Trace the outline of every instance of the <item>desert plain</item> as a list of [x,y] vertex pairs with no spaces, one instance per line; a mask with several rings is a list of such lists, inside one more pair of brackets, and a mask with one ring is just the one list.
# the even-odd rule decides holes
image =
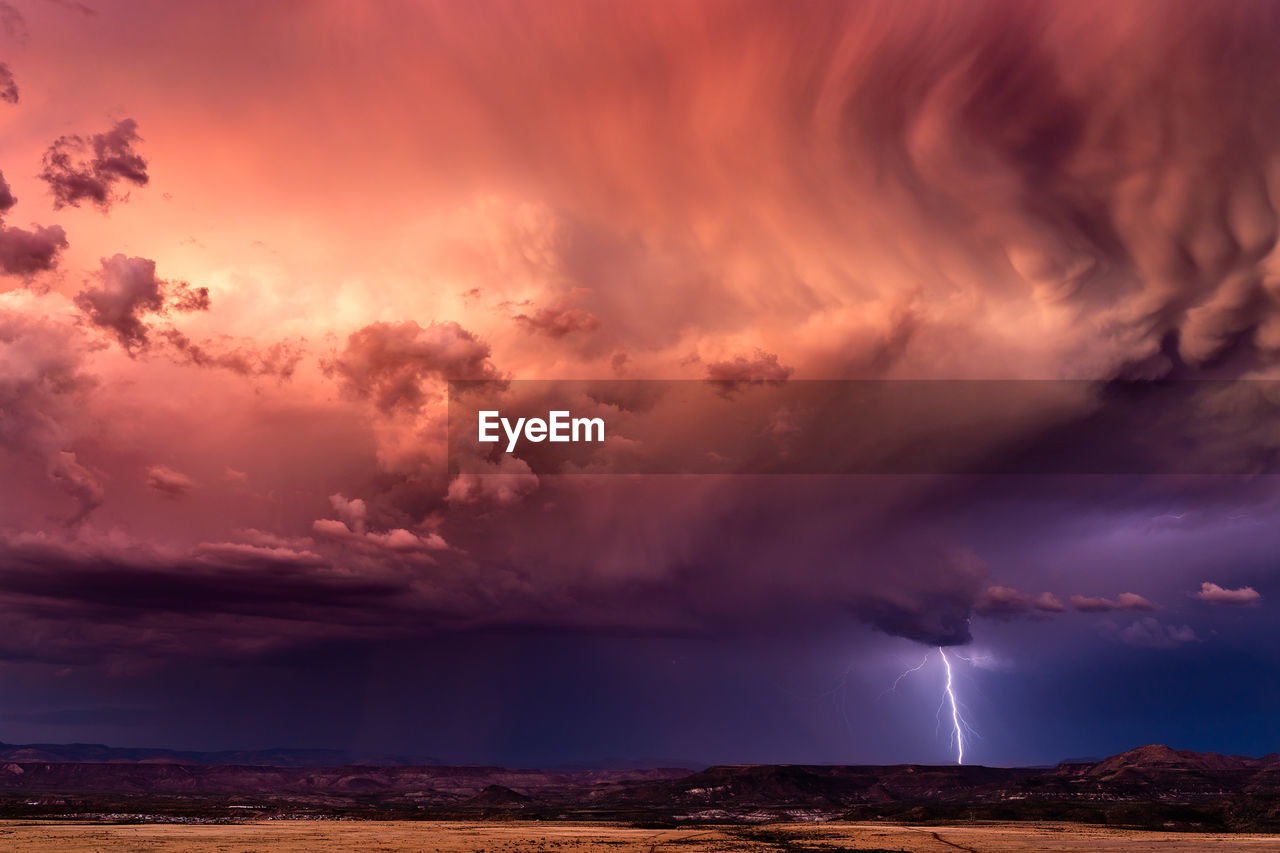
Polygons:
[[204,853],[314,853],[475,853],[531,851],[615,851],[619,853],[699,853],[785,851],[868,853],[1024,853],[1121,853],[1227,851],[1280,851],[1280,836],[1260,834],[1215,834],[1151,831],[1055,823],[984,823],[922,826],[843,822],[648,828],[617,824],[520,821],[337,821],[281,820],[228,824],[117,824],[69,821],[0,821],[0,850],[30,853],[100,853],[119,850],[134,853]]

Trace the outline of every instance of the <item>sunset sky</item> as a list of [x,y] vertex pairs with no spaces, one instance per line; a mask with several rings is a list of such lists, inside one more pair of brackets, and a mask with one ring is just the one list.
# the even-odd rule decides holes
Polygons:
[[[205,749],[309,746],[519,766],[611,761],[947,762],[954,753],[937,719],[943,675],[935,646],[952,647],[976,763],[1040,764],[1150,744],[1252,754],[1280,751],[1280,669],[1277,387],[1280,362],[1280,263],[1275,254],[1280,141],[1280,6],[1248,2],[602,2],[0,1],[0,740]],[[966,434],[988,466],[975,473],[633,475],[614,455],[573,476],[550,475],[516,455],[499,454],[458,475],[447,468],[448,379],[571,380],[992,380],[1176,380],[1126,412],[1162,460],[1196,458],[1177,469],[1020,472],[1018,461],[1068,440],[1107,460],[1113,400],[1049,381],[1016,418]],[[625,437],[635,453],[680,439],[698,455],[714,405],[653,406],[665,414]],[[839,443],[801,412],[770,411],[770,440],[814,443]],[[926,416],[891,424],[903,445],[962,441]],[[596,402],[622,417],[636,402]]]

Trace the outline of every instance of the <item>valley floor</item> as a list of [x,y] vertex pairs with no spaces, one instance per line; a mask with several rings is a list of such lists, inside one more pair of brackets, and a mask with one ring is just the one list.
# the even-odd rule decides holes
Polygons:
[[956,853],[1011,853],[1029,851],[1052,853],[1145,853],[1149,851],[1280,851],[1280,836],[1198,834],[1134,831],[1068,824],[1026,823],[960,825],[920,827],[862,823],[782,824],[651,829],[592,823],[481,822],[277,821],[226,825],[116,824],[52,821],[0,821],[0,850],[20,850],[35,853],[97,853],[126,850],[132,853],[187,853],[194,850],[221,853],[315,853],[322,850],[337,853],[416,853],[423,850],[444,853],[502,853],[588,851],[659,853],[718,853],[768,851],[845,851],[849,853]]

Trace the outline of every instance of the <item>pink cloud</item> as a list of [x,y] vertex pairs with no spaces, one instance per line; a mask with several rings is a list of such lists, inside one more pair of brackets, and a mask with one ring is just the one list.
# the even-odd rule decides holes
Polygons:
[[1247,586],[1234,589],[1226,588],[1210,582],[1203,582],[1199,591],[1193,594],[1195,598],[1209,603],[1233,606],[1249,606],[1257,604],[1261,601],[1262,597],[1253,587]]
[[185,497],[197,484],[189,477],[164,465],[156,465],[148,468],[146,482],[149,487],[171,498],[178,498]]
[[1083,612],[1140,611],[1157,610],[1157,606],[1142,596],[1127,592],[1119,594],[1114,600],[1103,597],[1088,597],[1077,595],[1071,596],[1070,603],[1077,610]]
[[1006,619],[1034,613],[1056,613],[1065,611],[1063,603],[1056,595],[1046,592],[1035,595],[1023,593],[1009,586],[997,585],[985,589],[974,605],[974,610],[978,615],[1000,619]]

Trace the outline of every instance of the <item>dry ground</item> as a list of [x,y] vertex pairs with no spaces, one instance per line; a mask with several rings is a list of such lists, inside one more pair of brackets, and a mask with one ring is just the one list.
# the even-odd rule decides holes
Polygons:
[[655,830],[604,824],[508,822],[356,822],[279,821],[230,825],[111,825],[95,823],[0,821],[0,850],[41,853],[99,853],[122,850],[131,853],[186,853],[191,850],[224,853],[312,853],[319,850],[340,853],[405,853],[423,851],[458,853],[536,851],[603,851],[653,853],[731,853],[735,851],[905,851],[909,853],[1013,853],[1017,851],[1052,851],[1056,853],[1142,853],[1160,851],[1280,851],[1280,836],[1191,834],[1131,831],[1074,825],[1029,823],[919,827],[851,823],[780,824],[746,827],[697,827]]

